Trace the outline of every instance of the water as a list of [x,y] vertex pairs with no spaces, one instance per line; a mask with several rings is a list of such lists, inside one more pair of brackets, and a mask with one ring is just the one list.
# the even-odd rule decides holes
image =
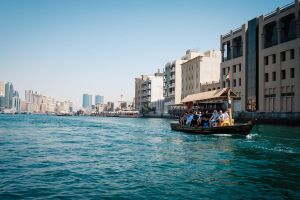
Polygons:
[[0,199],[106,199],[243,199],[256,198],[277,199],[300,199],[300,132],[298,128],[265,125],[255,126],[250,135],[246,137],[192,135],[171,131],[169,127],[169,120],[159,119],[141,119],[45,116],[41,115],[0,115]]

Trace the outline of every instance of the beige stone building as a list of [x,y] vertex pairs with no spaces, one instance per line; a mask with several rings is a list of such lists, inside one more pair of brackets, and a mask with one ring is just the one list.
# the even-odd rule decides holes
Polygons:
[[188,95],[197,93],[201,92],[201,84],[214,81],[218,82],[220,78],[220,74],[219,72],[220,68],[221,56],[221,51],[210,50],[201,54],[197,54],[193,57],[189,59],[184,59],[184,57],[183,56],[183,60],[187,60],[186,62],[182,63],[182,67],[181,69],[182,71],[181,76],[182,76],[181,99],[182,99]]
[[246,46],[245,44],[247,31],[247,26],[244,24],[243,26],[237,29],[231,31],[225,35],[221,35],[221,46],[222,58],[220,74],[220,84],[221,88],[230,87],[237,95],[241,97],[241,109],[245,111],[245,72],[246,58],[245,54],[246,50]]
[[280,8],[279,8],[267,15],[263,15],[258,18],[259,42],[259,69],[258,73],[259,91],[259,103],[258,110],[268,112],[300,112],[300,66],[299,62],[300,50],[300,40],[299,1],[297,0],[293,3]]
[[208,82],[201,84],[201,92],[205,92],[219,89],[221,88],[220,86],[220,82],[218,81],[211,81],[213,82]]
[[299,62],[300,52],[300,39],[299,0],[296,0],[292,3],[277,9],[269,14],[256,17],[247,22],[239,28],[235,30],[231,30],[228,34],[221,35],[221,44],[222,60],[220,74],[221,72],[221,88],[230,87],[241,97],[241,111],[248,111],[273,112],[300,112],[300,66]]

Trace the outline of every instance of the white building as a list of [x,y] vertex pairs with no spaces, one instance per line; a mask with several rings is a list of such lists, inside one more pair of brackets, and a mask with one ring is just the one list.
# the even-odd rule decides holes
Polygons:
[[142,75],[141,78],[136,78],[135,81],[135,109],[137,110],[141,110],[144,108],[148,108],[150,104],[150,102],[153,102],[164,99],[163,92],[163,72],[162,74],[158,68],[158,71],[153,75]]
[[158,68],[158,71],[153,75],[151,75],[147,76],[147,79],[142,81],[142,106],[144,106],[148,107],[150,102],[154,102],[155,101],[164,99],[163,94],[163,72],[162,74]]
[[213,50],[209,50],[201,54],[193,54],[193,57],[186,57],[187,62],[182,63],[182,74],[181,100],[188,95],[202,92],[201,91],[201,84],[204,84],[208,82],[214,82],[212,81],[218,82],[220,78],[220,71],[221,55],[220,51]]

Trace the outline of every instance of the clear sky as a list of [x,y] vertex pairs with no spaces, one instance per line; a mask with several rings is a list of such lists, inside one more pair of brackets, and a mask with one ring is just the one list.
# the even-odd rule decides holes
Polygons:
[[106,101],[117,101],[122,93],[125,99],[134,98],[134,78],[144,74],[152,74],[158,67],[162,69],[167,62],[182,57],[188,48],[197,48],[200,52],[210,49],[220,49],[220,34],[224,34],[240,26],[247,21],[257,16],[271,12],[277,7],[293,2],[293,0],[201,0],[105,0],[0,0],[0,81],[11,81],[20,93],[22,99],[24,99],[24,91],[30,89],[59,100],[71,100],[77,105],[81,105],[83,93],[103,95]]

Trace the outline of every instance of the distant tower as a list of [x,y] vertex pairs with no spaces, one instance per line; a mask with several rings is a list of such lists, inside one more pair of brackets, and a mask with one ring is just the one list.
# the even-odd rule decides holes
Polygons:
[[82,103],[83,108],[90,109],[91,109],[92,105],[92,95],[87,94],[83,94],[83,105]]
[[14,92],[12,83],[11,82],[7,82],[5,85],[5,108],[7,108],[11,109],[13,105],[13,96]]
[[100,95],[95,95],[95,105],[100,104],[104,104],[104,97]]

